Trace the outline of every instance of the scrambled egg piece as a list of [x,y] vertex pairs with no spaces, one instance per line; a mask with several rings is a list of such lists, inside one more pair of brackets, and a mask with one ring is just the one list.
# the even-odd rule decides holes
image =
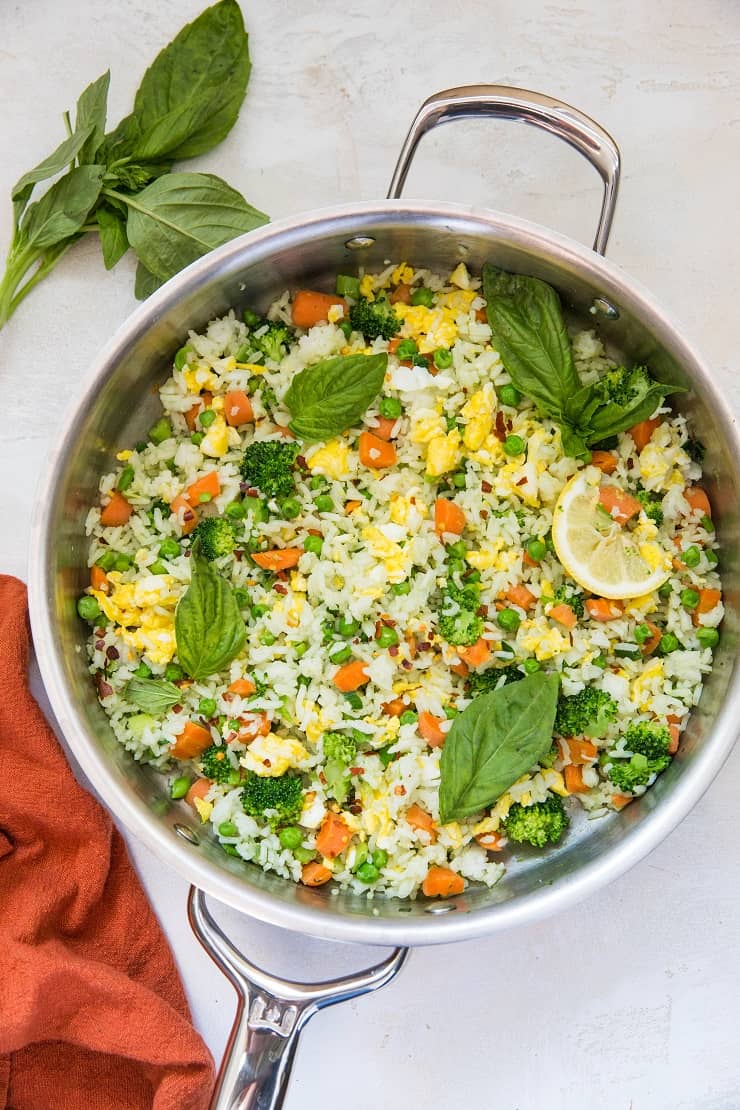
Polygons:
[[446,432],[446,426],[443,416],[435,410],[427,409],[421,409],[415,411],[412,417],[412,422],[410,430],[410,438],[413,443],[422,444],[428,444],[433,439],[439,436],[444,436]]
[[447,307],[428,308],[422,305],[408,305],[398,303],[393,306],[397,315],[402,322],[401,335],[405,338],[412,338],[416,340],[421,354],[429,353],[440,347],[449,348],[459,338],[454,309]]
[[194,804],[196,809],[201,818],[201,822],[204,823],[209,819],[213,809],[213,803],[200,798],[194,798]]
[[[374,557],[383,563],[390,582],[395,583],[402,581],[406,577],[408,556],[398,542],[387,535],[378,527],[370,526],[363,529],[361,534],[363,539],[368,545]],[[401,528],[396,525],[390,527]]]
[[541,775],[548,789],[554,793],[564,797],[569,796],[569,792],[565,786],[563,775],[559,772],[552,769],[542,769]]
[[539,507],[537,472],[535,463],[529,460],[521,461],[514,460],[501,468],[494,477],[493,482],[494,490],[499,497],[504,498],[517,497],[530,507]]
[[243,369],[249,371],[251,375],[261,375],[265,373],[266,368],[263,364],[245,363],[236,363],[235,368]]
[[418,498],[414,496],[414,491],[410,491],[408,496],[397,494],[391,495],[391,499],[389,515],[391,522],[404,526],[412,532],[417,531],[421,523],[429,514],[429,508],[421,498],[420,494]]
[[491,569],[502,571],[508,570],[516,563],[518,556],[516,552],[512,550],[504,551],[504,541],[500,538],[496,538],[488,547],[477,550],[468,551],[465,556],[466,561],[474,568],[481,571]]
[[460,448],[461,441],[460,432],[455,428],[445,435],[436,436],[429,442],[426,463],[426,474],[431,477],[438,477],[456,468],[459,462],[461,453]]
[[133,456],[133,451],[129,450],[123,450],[117,453],[116,457],[118,461],[126,461]]
[[344,306],[339,304],[330,305],[327,315],[327,320],[331,323],[336,323],[344,317]]
[[571,649],[570,637],[562,633],[557,629],[548,625],[544,619],[540,618],[531,622],[529,627],[524,630],[520,640],[521,646],[526,650],[533,653],[538,661],[546,661]]
[[449,283],[463,290],[468,290],[470,286],[470,276],[466,266],[463,262],[460,262],[450,275],[449,279]]
[[405,262],[402,263],[392,272],[390,282],[395,285],[402,284],[410,285],[414,279],[414,269]]
[[466,425],[463,435],[463,443],[468,451],[477,451],[482,447],[492,430],[494,415],[496,407],[496,397],[492,383],[486,383],[481,390],[474,393],[462,408],[460,414]]
[[290,737],[283,737],[269,732],[268,735],[254,739],[240,761],[241,765],[263,777],[279,777],[290,768],[298,765],[309,757],[306,748],[298,741]]
[[667,490],[675,483],[675,468],[688,465],[688,457],[678,443],[674,430],[663,422],[654,432],[650,440],[642,450],[638,456],[639,475],[645,486],[651,490]]
[[359,289],[361,296],[371,300],[374,299],[374,283],[372,275],[366,273],[360,281]]
[[630,696],[632,701],[642,710],[650,709],[654,693],[657,693],[664,680],[664,665],[662,659],[656,659],[639,675],[632,681]]
[[200,445],[202,453],[210,457],[219,458],[226,454],[229,446],[229,430],[223,415],[218,415],[209,428]]
[[349,448],[347,443],[339,439],[333,439],[313,452],[308,460],[312,473],[321,472],[334,479],[347,478],[349,471]]
[[174,610],[179,597],[171,591],[175,580],[171,575],[152,575],[136,583],[120,584],[120,572],[111,571],[108,575],[109,581],[114,588],[109,596],[101,591],[91,591],[109,620],[113,621],[124,642],[139,652],[147,655],[150,661],[156,664],[166,664],[172,659],[176,649],[174,626]]
[[189,393],[198,394],[204,390],[214,392],[218,389],[220,384],[219,379],[208,367],[199,367],[195,369],[183,371],[183,379]]

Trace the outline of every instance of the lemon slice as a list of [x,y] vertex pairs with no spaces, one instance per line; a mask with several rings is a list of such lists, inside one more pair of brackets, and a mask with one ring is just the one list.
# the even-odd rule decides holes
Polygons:
[[575,475],[564,487],[555,506],[552,528],[552,538],[556,553],[566,572],[584,589],[607,599],[628,599],[652,592],[661,586],[671,574],[671,555],[656,542],[657,530],[652,523],[639,523],[633,531],[629,531],[608,517],[599,507],[599,486],[603,476],[596,467],[588,467]]

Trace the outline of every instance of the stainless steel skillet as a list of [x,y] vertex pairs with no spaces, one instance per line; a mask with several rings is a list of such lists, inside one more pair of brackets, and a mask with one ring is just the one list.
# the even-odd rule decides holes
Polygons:
[[[740,481],[740,440],[736,424],[700,358],[649,293],[604,257],[619,180],[619,154],[611,137],[584,114],[547,96],[499,86],[479,86],[442,92],[422,105],[402,151],[387,201],[326,209],[279,222],[223,246],[173,279],[130,317],[102,352],[76,400],[40,487],[33,531],[29,578],[33,633],[42,674],[59,723],[81,765],[108,806],[125,825],[194,885],[189,908],[194,929],[240,991],[241,1005],[213,1106],[267,1108],[281,1104],[299,1030],[318,1008],[387,983],[402,965],[406,946],[464,939],[531,921],[569,905],[621,874],[651,850],[691,809],[721,767],[736,738],[740,694],[734,666],[738,622],[737,492]],[[462,259],[474,272],[489,258],[504,268],[542,277],[557,288],[570,311],[595,323],[606,341],[635,361],[647,361],[657,376],[690,387],[677,403],[707,447],[706,468],[720,542],[727,614],[715,665],[673,764],[644,798],[609,819],[577,822],[558,851],[513,859],[506,877],[492,890],[472,888],[449,902],[403,902],[300,887],[226,856],[181,805],[170,800],[161,777],[131,761],[112,735],[86,672],[84,630],[75,614],[75,600],[86,583],[84,516],[96,499],[98,479],[119,447],[142,437],[158,407],[151,388],[163,379],[183,335],[235,304],[267,305],[283,288],[309,285],[330,288],[335,274],[403,259],[435,269],[450,269]],[[489,115],[531,123],[556,135],[580,151],[598,171],[605,186],[594,251],[543,227],[497,213],[456,204],[405,202],[398,199],[420,137],[438,123],[470,115]],[[205,904],[206,893],[266,922],[324,938],[398,947],[384,965],[337,983],[309,987],[285,983],[249,965],[217,928]]]

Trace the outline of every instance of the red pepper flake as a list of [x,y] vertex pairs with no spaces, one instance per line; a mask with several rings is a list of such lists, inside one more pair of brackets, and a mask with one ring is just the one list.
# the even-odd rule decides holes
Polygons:
[[259,490],[255,487],[249,486],[246,491],[247,496],[255,498],[259,496]]
[[508,432],[511,432],[513,428],[513,423],[512,421],[509,417],[506,421],[506,425]]
[[350,767],[349,770],[350,775],[364,775],[364,768],[358,766],[356,767]]
[[107,698],[113,694],[113,687],[108,684],[102,677],[98,677],[98,692],[100,698]]
[[401,665],[403,669],[409,671],[412,669],[413,665],[411,661],[406,659],[401,660]]
[[190,509],[185,509],[183,513],[183,518],[184,522],[188,522],[195,519],[195,513]]
[[307,469],[307,461],[304,456],[298,455],[296,459],[297,465],[302,469]]
[[477,615],[484,618],[488,616],[488,605],[480,605],[477,610]]
[[275,591],[284,596],[288,594],[288,587],[283,584],[276,582],[273,587]]
[[394,794],[398,796],[403,796],[406,794],[406,790],[405,786],[401,785],[397,785],[394,789]]
[[236,561],[240,562],[242,561],[244,552],[240,549],[236,549],[233,554]]
[[268,758],[264,758],[266,759],[262,760],[264,766],[268,768],[272,766],[271,762]]
[[181,713],[183,708],[181,704],[177,704],[173,706],[172,707],[172,711],[175,713]]
[[103,650],[105,647],[105,642],[101,639],[97,639],[94,646],[96,650]]
[[307,534],[310,535],[314,536],[319,537],[322,535],[321,530],[317,529],[307,529]]
[[424,652],[431,650],[431,645],[428,641],[423,641],[418,644],[418,652]]
[[362,812],[362,805],[359,800],[355,800],[348,808],[350,813],[357,816]]
[[496,415],[494,434],[499,441],[504,442],[506,438],[506,423],[502,412],[498,411]]
[[527,476],[524,476],[515,483],[518,487],[522,486],[526,484],[528,480]]
[[486,510],[480,510],[479,514],[481,519],[486,520],[487,520],[489,516],[489,512]]
[[399,652],[399,645],[391,645],[388,650],[390,656],[394,658],[398,656]]
[[481,490],[485,493],[489,493],[493,491],[493,486],[487,481],[483,480],[481,483]]
[[320,771],[318,776],[320,781],[323,783],[321,784],[326,784],[326,779],[325,775],[323,771]]

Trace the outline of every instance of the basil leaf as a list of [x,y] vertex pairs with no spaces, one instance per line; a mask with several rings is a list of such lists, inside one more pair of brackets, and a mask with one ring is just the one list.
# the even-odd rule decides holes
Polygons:
[[476,698],[454,721],[445,741],[441,756],[439,801],[441,822],[445,823],[475,814],[491,805],[524,773],[532,767],[551,745],[559,687],[559,675],[540,672]]
[[285,404],[293,416],[289,426],[296,435],[305,440],[325,440],[342,433],[348,428],[358,423],[382,387],[387,366],[387,354],[382,353],[368,356],[363,354],[332,358],[307,367],[294,377],[284,399]]
[[251,67],[242,13],[236,0],[221,0],[183,28],[174,39],[157,57],[145,74],[135,98],[134,109],[108,137],[106,147],[113,159],[129,154],[141,159],[187,158],[206,152],[224,138],[235,122],[244,97]]
[[667,395],[678,392],[686,392],[683,388],[652,381],[647,389],[626,408],[613,402],[608,402],[598,407],[589,420],[587,442],[593,444],[632,427],[644,420],[649,419],[660,406]]
[[150,273],[140,261],[136,268],[134,293],[137,299],[144,300],[157,290],[164,282]]
[[118,212],[106,205],[101,205],[96,212],[96,216],[105,267],[109,270],[113,268],[129,248],[125,218]]
[[58,244],[63,240],[80,232],[100,194],[105,170],[103,166],[87,165],[72,170],[53,184],[40,200],[29,206],[24,216],[19,233],[19,243],[23,249],[33,248],[39,250]]
[[488,321],[493,333],[493,341],[516,388],[533,400],[542,414],[561,420],[578,412],[573,410],[573,398],[583,388],[573,358],[570,340],[563,317],[558,295],[552,287],[537,278],[506,272],[486,263],[481,270]]
[[34,185],[58,174],[70,165],[94,130],[94,125],[90,123],[85,127],[76,131],[61,143],[51,155],[21,177],[13,188],[11,194],[17,223],[31,195]]
[[110,81],[110,71],[108,70],[82,92],[77,101],[75,131],[88,130],[89,134],[79,151],[78,157],[80,164],[94,163],[96,154],[104,137],[107,111],[107,100]]
[[199,552],[199,544],[196,540],[191,553],[191,584],[177,606],[175,617],[175,629],[178,657],[181,666],[193,679],[204,679],[222,670],[236,657],[243,647],[246,639],[245,625],[230,585]]
[[163,714],[170,708],[181,700],[182,695],[177,686],[166,680],[139,678],[133,677],[126,685],[123,692],[125,699],[147,713]]
[[214,175],[183,172],[169,174],[156,180],[136,196],[114,194],[129,207],[127,231],[129,241],[143,265],[156,277],[164,281],[207,252],[235,237],[267,222],[266,216],[248,204],[238,192]]

